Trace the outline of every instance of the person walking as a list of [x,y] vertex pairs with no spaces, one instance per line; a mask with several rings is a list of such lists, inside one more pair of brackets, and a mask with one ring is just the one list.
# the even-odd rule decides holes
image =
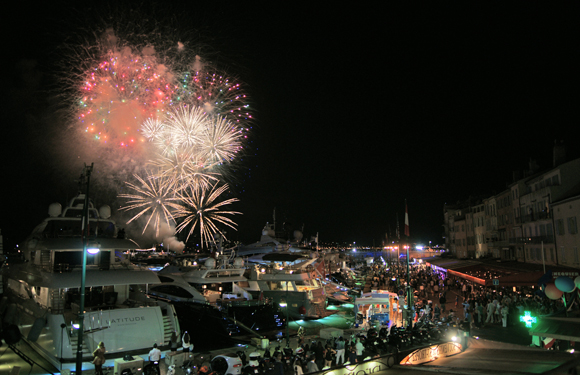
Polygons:
[[97,349],[93,352],[93,356],[94,358],[92,362],[95,366],[95,375],[103,375],[102,366],[105,362],[106,360],[104,355],[106,351],[104,343],[101,341],[98,345]]
[[159,364],[161,357],[161,352],[158,348],[156,342],[153,346],[153,348],[149,353],[149,360],[158,375],[160,375],[160,371]]

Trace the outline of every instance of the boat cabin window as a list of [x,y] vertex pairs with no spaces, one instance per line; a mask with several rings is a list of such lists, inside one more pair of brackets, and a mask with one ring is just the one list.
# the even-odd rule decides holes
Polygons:
[[[44,238],[80,237],[82,233],[81,221],[77,220],[49,220],[43,231]],[[115,228],[113,222],[107,221],[101,221],[97,222],[90,222],[89,229],[89,235],[97,235],[101,237],[111,238],[114,236]]]
[[[67,208],[64,215],[66,217],[79,218],[83,217],[83,208]],[[98,212],[95,208],[90,208],[89,211],[89,218],[94,219],[98,219]]]
[[213,291],[223,293],[232,293],[233,287],[232,288],[232,283],[213,283],[209,284],[188,283],[192,286],[197,290],[200,291],[204,290],[205,292],[206,290]]
[[[103,287],[89,287],[85,288],[85,307],[89,308],[93,307],[106,305],[111,306],[117,303],[118,292],[115,292],[113,286],[107,286]],[[66,292],[65,301],[66,308],[71,308],[73,304],[80,305],[80,288],[71,288]]]
[[[82,266],[83,254],[82,250],[78,251],[54,251],[54,263],[55,269],[60,265],[66,266],[67,269],[78,267]],[[110,269],[110,259],[111,255],[110,251],[102,250],[95,254],[87,253],[87,265],[98,265],[100,269]]]
[[172,285],[161,285],[159,286],[150,287],[150,289],[149,289],[151,293],[161,293],[182,298],[193,298],[193,295],[184,289],[178,286]]
[[175,280],[171,278],[166,276],[158,275],[160,281],[164,283],[171,282],[175,282]]

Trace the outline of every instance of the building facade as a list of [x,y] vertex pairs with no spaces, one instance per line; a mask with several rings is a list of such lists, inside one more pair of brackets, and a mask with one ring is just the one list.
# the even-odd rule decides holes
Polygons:
[[571,267],[580,268],[580,255],[578,251],[580,244],[580,236],[578,233],[578,220],[580,217],[580,194],[566,199],[566,198],[552,204],[552,209],[554,220],[555,235],[558,263],[564,265]]
[[463,259],[470,258],[474,259],[489,256],[502,260],[570,266],[580,268],[579,239],[577,218],[580,218],[580,159],[564,162],[561,144],[557,144],[554,148],[553,168],[538,173],[537,165],[531,160],[529,168],[522,178],[514,176],[514,181],[503,192],[475,202],[471,197],[468,201],[451,206],[444,205],[444,228],[447,248],[458,258]]

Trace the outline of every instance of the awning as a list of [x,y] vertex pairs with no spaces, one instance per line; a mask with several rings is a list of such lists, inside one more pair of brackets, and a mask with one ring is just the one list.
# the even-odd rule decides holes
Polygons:
[[434,258],[430,259],[424,259],[425,263],[431,266],[432,265],[442,268],[446,270],[454,270],[459,268],[481,264],[481,262],[472,260],[464,260],[452,258]]
[[378,304],[390,304],[390,298],[396,298],[399,296],[395,293],[388,292],[384,291],[379,292],[381,293],[365,293],[361,296],[355,298],[354,306],[355,305]]
[[461,272],[464,268],[466,270],[475,266],[480,266],[482,262],[470,260],[465,260],[445,258],[435,258],[425,262],[431,266],[435,266],[446,270],[448,273],[476,283],[482,285],[486,285],[486,280]]
[[574,341],[580,341],[580,318],[539,318],[539,322],[532,327],[529,331],[530,335],[544,337],[550,337],[556,339]]

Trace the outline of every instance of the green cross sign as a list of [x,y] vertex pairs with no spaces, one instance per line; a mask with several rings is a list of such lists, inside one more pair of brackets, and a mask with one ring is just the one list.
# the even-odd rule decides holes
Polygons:
[[530,311],[526,311],[525,310],[524,315],[520,316],[520,320],[521,322],[525,322],[526,327],[532,328],[532,323],[536,323],[537,321],[536,317],[531,316],[531,315]]

